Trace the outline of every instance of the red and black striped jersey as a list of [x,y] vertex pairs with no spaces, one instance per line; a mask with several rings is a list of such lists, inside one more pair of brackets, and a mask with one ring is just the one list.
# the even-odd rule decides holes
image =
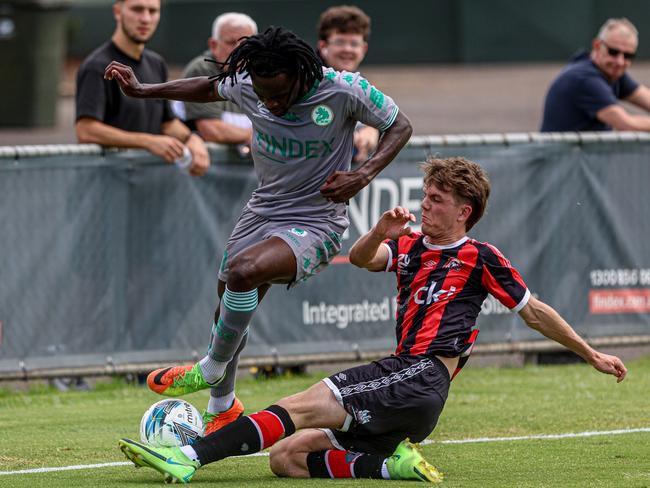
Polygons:
[[[395,271],[397,278],[397,301],[396,324],[397,348],[395,354],[436,355],[447,357],[468,356],[478,333],[476,321],[483,302],[489,292],[506,307],[517,312],[525,306],[529,299],[530,293],[520,274],[495,246],[465,237],[450,245],[441,246],[430,244],[422,233],[413,233],[402,237],[398,241],[388,240],[383,243],[390,251],[386,271]],[[467,359],[461,361],[460,368]]]

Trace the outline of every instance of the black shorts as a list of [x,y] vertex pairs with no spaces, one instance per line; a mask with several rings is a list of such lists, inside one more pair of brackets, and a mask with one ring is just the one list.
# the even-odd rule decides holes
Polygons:
[[413,442],[419,442],[426,438],[434,429],[447,398],[450,382],[448,370],[437,357],[414,356],[391,356],[368,364],[342,371],[323,380],[349,414],[344,426],[339,430],[323,429],[337,448],[352,451],[386,455],[391,454],[399,443],[407,437]]

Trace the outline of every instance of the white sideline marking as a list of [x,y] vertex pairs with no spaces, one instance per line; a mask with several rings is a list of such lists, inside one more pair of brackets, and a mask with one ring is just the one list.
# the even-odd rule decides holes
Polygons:
[[93,464],[83,465],[77,465],[57,467],[28,469],[13,471],[0,471],[0,475],[26,474],[41,473],[60,471],[75,470],[99,468],[127,465],[133,464],[130,462],[112,462],[110,463]]
[[[435,440],[426,439],[420,443],[421,445],[436,444],[464,444],[471,443],[502,442],[526,440],[547,440],[571,438],[616,435],[645,432],[650,432],[650,427],[642,428],[623,429],[606,431],[591,431],[575,433],[553,434],[544,434],[524,436],[502,437],[490,437],[435,441]],[[39,468],[10,471],[0,471],[0,475],[6,475],[29,474],[53,472],[73,470],[90,469],[132,465],[132,462],[112,462],[108,463]],[[245,457],[260,456],[268,456],[268,452],[258,452]]]
[[624,429],[605,431],[591,431],[575,433],[553,434],[544,434],[524,436],[500,437],[491,437],[436,441],[428,439],[426,439],[420,443],[421,445],[436,444],[465,444],[470,443],[493,442],[518,441],[523,440],[548,440],[570,438],[586,437],[610,435],[617,435],[644,432],[650,432],[650,428],[634,428],[632,429]]

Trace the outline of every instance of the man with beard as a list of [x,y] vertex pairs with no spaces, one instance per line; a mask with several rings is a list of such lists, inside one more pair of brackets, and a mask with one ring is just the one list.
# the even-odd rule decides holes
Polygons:
[[104,68],[111,60],[116,59],[132,68],[140,79],[148,83],[167,82],[167,68],[161,56],[145,48],[146,42],[152,37],[159,23],[161,10],[160,0],[116,0],[113,6],[116,28],[112,37],[88,56],[81,65],[77,74],[76,109],[76,130],[78,141],[82,143],[94,143],[103,145],[144,149],[170,163],[183,157],[185,148],[191,153],[192,161],[189,172],[198,177],[208,170],[209,158],[206,146],[200,137],[192,133],[187,126],[174,116],[168,101],[136,99],[124,96],[117,85],[104,79]]

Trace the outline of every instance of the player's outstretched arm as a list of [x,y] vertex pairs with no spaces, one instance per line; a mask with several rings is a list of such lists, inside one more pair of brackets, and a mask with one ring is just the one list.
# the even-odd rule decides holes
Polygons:
[[350,262],[356,266],[367,269],[371,271],[378,271],[385,270],[389,256],[389,252],[381,243],[386,239],[396,239],[411,232],[408,223],[416,220],[414,215],[410,213],[408,209],[401,207],[397,207],[384,213],[374,227],[367,233],[358,239],[356,243],[351,248],[349,256]]
[[208,77],[200,77],[183,79],[155,84],[143,84],[138,81],[131,67],[112,61],[105,69],[104,78],[110,80],[115,79],[125,95],[138,98],[156,98],[194,102],[210,102],[224,100],[218,94],[215,82],[209,81]]
[[589,346],[557,312],[550,306],[538,299],[532,297],[519,313],[528,326],[538,331],[547,337],[563,345],[581,357],[600,372],[616,376],[618,382],[623,381],[627,373],[626,367],[618,357],[602,353]]
[[323,197],[334,202],[339,203],[348,201],[372,181],[377,174],[392,161],[408,141],[412,133],[412,127],[410,121],[403,113],[399,112],[394,122],[381,136],[376,150],[372,157],[354,171],[338,171],[330,175],[320,190]]

